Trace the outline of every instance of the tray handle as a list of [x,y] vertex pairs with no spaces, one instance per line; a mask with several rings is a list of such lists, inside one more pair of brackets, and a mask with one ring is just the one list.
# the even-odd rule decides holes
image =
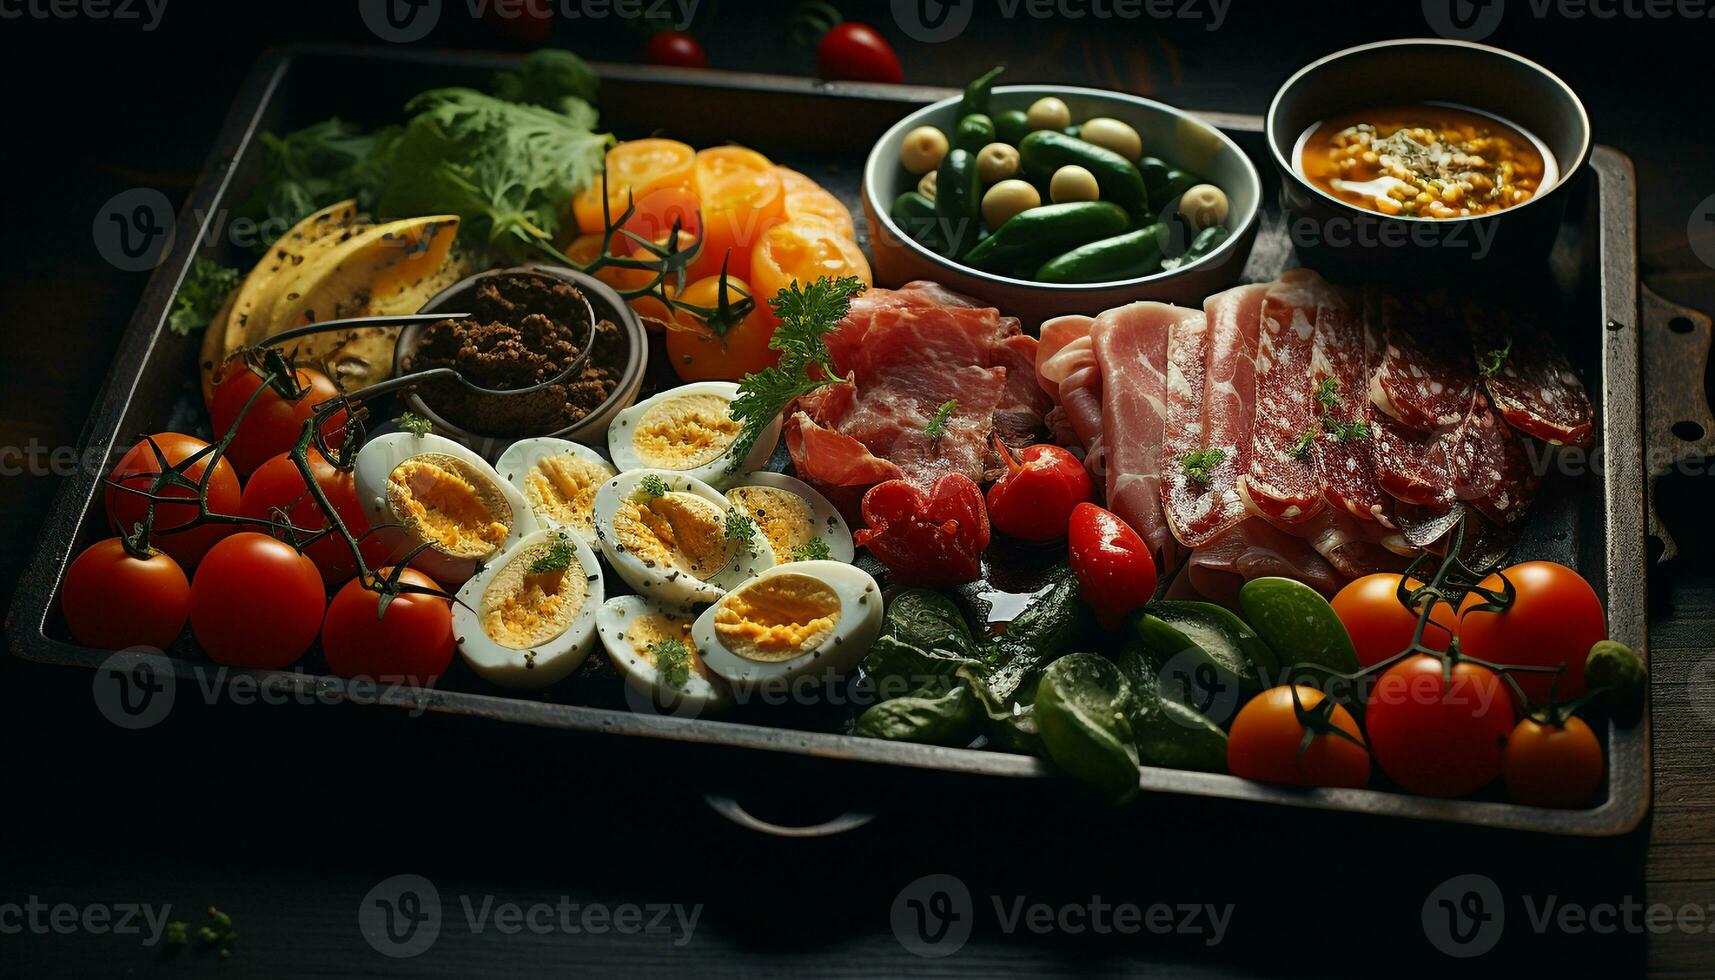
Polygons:
[[1657,561],[1666,562],[1677,555],[1677,546],[1655,509],[1655,481],[1685,461],[1700,457],[1715,457],[1715,421],[1704,393],[1704,380],[1712,343],[1711,318],[1701,312],[1668,301],[1645,287],[1640,293],[1643,324],[1644,396],[1644,429],[1648,483],[1648,532],[1663,545]]
[[874,813],[849,811],[819,824],[800,826],[788,826],[766,821],[752,814],[733,797],[716,794],[704,794],[704,800],[713,811],[737,825],[756,832],[771,836],[796,839],[830,837],[856,830],[870,823],[875,817]]

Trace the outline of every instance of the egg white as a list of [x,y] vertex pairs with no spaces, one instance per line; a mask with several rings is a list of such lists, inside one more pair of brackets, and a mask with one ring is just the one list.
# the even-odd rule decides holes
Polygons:
[[676,569],[665,569],[648,564],[622,545],[614,526],[619,505],[636,492],[645,477],[659,476],[672,492],[688,493],[711,503],[723,517],[732,507],[724,495],[704,482],[674,471],[640,469],[623,472],[603,485],[595,499],[595,524],[598,546],[616,573],[642,596],[671,605],[715,601],[732,588],[775,564],[772,548],[759,532],[754,539],[754,551],[730,541],[727,562],[719,571],[702,580]]
[[491,483],[513,512],[509,515],[495,515],[510,528],[504,541],[486,555],[476,558],[454,555],[431,546],[417,553],[409,563],[446,586],[454,587],[468,580],[483,563],[515,545],[521,539],[538,528],[536,519],[518,490],[503,479],[485,459],[465,446],[439,435],[398,432],[373,437],[361,448],[354,463],[354,482],[360,503],[381,541],[389,547],[394,558],[400,558],[423,543],[423,538],[394,514],[388,500],[388,477],[405,461],[418,455],[433,454],[451,457],[466,465],[466,475]]
[[[535,466],[545,458],[560,455],[571,455],[599,467],[610,477],[617,474],[616,468],[598,451],[585,445],[554,437],[538,437],[515,442],[502,453],[495,465],[496,472],[516,489],[529,507],[527,478]],[[566,524],[531,508],[539,527],[558,528]],[[588,529],[578,529],[578,533],[585,541],[593,546],[595,539],[593,525]]]
[[[608,430],[608,449],[614,464],[620,472],[652,466],[642,458],[633,442],[635,430],[643,416],[654,406],[664,401],[691,395],[716,395],[730,403],[738,395],[738,385],[731,382],[695,382],[663,391],[624,410],[612,422]],[[778,442],[782,421],[777,416],[762,432],[743,460],[734,467],[732,456],[733,446],[714,459],[689,468],[673,471],[717,487],[730,485],[735,474],[764,467]]]
[[654,612],[687,622],[692,622],[693,612],[690,608],[667,605],[634,595],[609,598],[596,613],[597,634],[608,656],[622,676],[632,696],[627,699],[637,708],[646,711],[663,711],[679,716],[695,717],[729,707],[733,700],[731,692],[719,679],[712,680],[693,669],[683,687],[672,687],[658,671],[654,663],[640,654],[630,637],[633,623],[639,618]]
[[[830,559],[846,563],[852,562],[855,556],[855,547],[849,526],[837,510],[824,496],[804,482],[788,475],[769,471],[757,471],[744,474],[736,478],[726,490],[727,495],[748,486],[768,487],[796,495],[807,503],[811,509],[812,535],[827,543]],[[785,563],[792,561],[792,555],[776,553],[776,562]]]
[[[566,677],[583,663],[594,644],[597,614],[605,598],[604,583],[595,553],[578,535],[555,530],[537,530],[519,541],[464,585],[457,594],[458,602],[453,604],[452,623],[459,652],[475,673],[492,683],[508,688],[531,689],[544,687]],[[587,583],[587,595],[565,630],[548,641],[526,649],[514,649],[497,642],[483,629],[483,599],[494,579],[527,550],[548,542],[560,535],[573,547],[579,569],[568,569],[568,574],[583,574]]]
[[[883,602],[881,590],[872,576],[853,565],[831,561],[791,562],[771,568],[723,596],[697,619],[692,631],[693,640],[711,671],[728,681],[735,689],[745,690],[786,681],[810,673],[839,675],[851,671],[862,659],[879,634],[882,624]],[[804,575],[823,582],[837,595],[840,611],[839,622],[818,645],[787,660],[767,662],[750,659],[733,651],[723,642],[715,627],[717,614],[734,595],[780,575]]]

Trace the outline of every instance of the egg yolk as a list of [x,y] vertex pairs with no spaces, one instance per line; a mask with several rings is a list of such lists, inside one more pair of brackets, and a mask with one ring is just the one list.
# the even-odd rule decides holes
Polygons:
[[610,474],[606,469],[586,459],[569,453],[544,458],[531,468],[525,479],[525,495],[533,510],[539,515],[558,524],[568,525],[583,532],[589,531],[593,522],[593,500],[601,484]]
[[841,619],[839,598],[826,583],[803,574],[782,574],[755,582],[728,595],[717,608],[714,623],[715,631],[727,649],[736,655],[758,662],[782,662],[814,650],[829,639]]
[[700,580],[716,573],[727,564],[729,548],[724,532],[723,514],[714,504],[693,494],[673,492],[657,497],[635,497],[621,502],[614,517],[614,530],[621,545],[648,566],[675,569]]
[[808,501],[792,492],[774,487],[762,486],[746,486],[728,491],[727,496],[732,504],[748,515],[769,542],[778,562],[788,561],[794,550],[810,541],[816,534],[813,511]]
[[389,475],[388,486],[389,504],[396,518],[441,551],[457,557],[483,558],[504,542],[510,530],[511,510],[496,487],[468,472],[465,464],[452,457],[439,454],[423,454],[403,460]]
[[484,632],[497,643],[510,649],[526,649],[546,643],[563,634],[588,598],[588,577],[582,565],[574,557],[567,568],[533,573],[530,567],[550,552],[551,546],[546,544],[524,550],[498,572],[485,591],[482,603],[482,621]]
[[661,400],[644,412],[632,437],[633,445],[645,467],[672,470],[683,470],[707,464],[719,458],[736,441],[741,425],[730,416],[728,399],[712,394],[692,394]]

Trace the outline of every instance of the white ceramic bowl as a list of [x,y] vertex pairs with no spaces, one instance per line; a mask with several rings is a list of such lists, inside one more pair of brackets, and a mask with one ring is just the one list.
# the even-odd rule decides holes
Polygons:
[[1092,284],[1046,284],[979,271],[941,256],[912,239],[889,216],[898,194],[914,189],[916,180],[899,165],[899,149],[906,134],[919,125],[932,125],[950,134],[957,123],[959,97],[951,97],[909,114],[886,132],[871,149],[864,171],[863,200],[878,286],[896,287],[914,279],[929,279],[984,300],[1032,325],[1052,316],[1073,313],[1092,314],[1139,299],[1199,306],[1205,297],[1237,282],[1258,230],[1262,187],[1255,165],[1229,137],[1195,116],[1153,100],[1115,92],[1070,86],[1025,85],[996,87],[991,96],[991,114],[1013,109],[1024,110],[1038,98],[1051,95],[1066,101],[1075,125],[1094,117],[1118,118],[1138,130],[1146,156],[1157,156],[1221,188],[1229,198],[1231,236],[1210,255],[1177,269],[1123,281]]

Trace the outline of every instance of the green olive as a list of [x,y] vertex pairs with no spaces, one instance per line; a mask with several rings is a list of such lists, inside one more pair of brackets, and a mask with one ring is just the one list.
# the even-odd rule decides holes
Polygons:
[[1055,171],[1050,180],[1049,193],[1051,200],[1055,203],[1099,200],[1099,187],[1095,176],[1086,168],[1075,165],[1066,165]]
[[1182,195],[1178,209],[1189,230],[1194,234],[1213,226],[1226,224],[1229,216],[1229,202],[1223,191],[1211,184],[1199,184],[1190,188]]
[[1015,147],[1000,142],[994,142],[985,146],[978,152],[977,167],[980,178],[984,184],[992,184],[1017,175],[1021,170],[1020,155]]
[[981,205],[982,216],[989,228],[996,229],[1018,213],[1040,206],[1041,202],[1040,195],[1034,186],[1024,180],[1008,179],[996,183],[984,194]]
[[931,126],[919,126],[907,133],[901,145],[900,154],[901,163],[910,174],[922,174],[936,169],[950,148],[948,138],[941,130]]
[[1026,112],[1027,128],[1032,131],[1041,129],[1060,130],[1071,124],[1070,111],[1066,103],[1058,97],[1042,97],[1033,103]]
[[1086,121],[1081,127],[1080,138],[1090,143],[1106,148],[1134,162],[1142,156],[1142,143],[1138,132],[1131,126],[1117,119],[1106,117],[1097,117]]
[[917,186],[918,192],[930,200],[934,200],[937,183],[937,170],[930,170],[922,176]]

